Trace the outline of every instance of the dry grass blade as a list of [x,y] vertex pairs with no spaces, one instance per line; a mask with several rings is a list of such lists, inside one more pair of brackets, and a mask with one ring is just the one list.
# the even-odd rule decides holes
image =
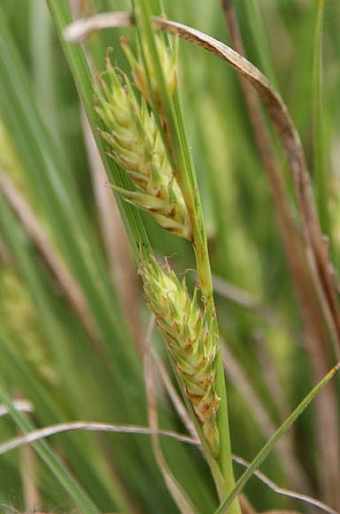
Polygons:
[[[321,510],[330,514],[339,514],[338,512],[322,502],[307,495],[303,494],[287,489],[281,487],[276,484],[260,471],[256,470],[254,473],[255,476],[275,492],[282,495],[300,500],[318,508]],[[239,456],[233,455],[233,461],[245,467],[249,467],[249,462]],[[275,511],[269,511],[272,512],[277,512]]]
[[302,514],[298,511],[292,510],[280,510],[272,509],[274,510],[264,511],[266,512],[261,514]]
[[134,18],[132,14],[127,12],[115,12],[113,13],[107,13],[97,14],[88,18],[79,19],[66,28],[64,34],[66,39],[72,42],[83,42],[95,32],[102,29],[120,27],[126,26],[127,27],[134,24]]
[[23,490],[23,494],[25,501],[26,509],[33,505],[41,505],[41,500],[37,484],[38,480],[36,465],[36,461],[35,460],[36,456],[33,448],[25,444],[21,449],[20,455],[21,463],[20,469],[21,473],[21,478]]
[[[32,403],[25,399],[19,399],[13,401],[13,405],[17,411],[21,412],[25,412],[29,413],[33,412],[34,409]],[[9,414],[9,412],[6,406],[2,405],[0,405],[0,417]]]
[[[94,422],[77,421],[73,422],[69,422],[52,425],[39,429],[33,431],[25,435],[16,437],[0,445],[0,455],[14,449],[41,439],[64,432],[77,431],[86,431],[114,433],[136,434],[145,435],[151,435],[155,434],[155,430],[146,427],[133,425],[118,425]],[[156,431],[156,435],[168,437],[172,438],[178,441],[197,446],[198,442],[189,436],[179,434],[170,431],[157,429]]]

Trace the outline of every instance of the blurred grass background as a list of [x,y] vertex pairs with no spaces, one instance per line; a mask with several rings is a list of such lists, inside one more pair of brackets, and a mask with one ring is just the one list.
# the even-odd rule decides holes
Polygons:
[[[59,422],[81,420],[147,425],[147,414],[141,355],[149,315],[145,308],[136,269],[122,233],[106,178],[95,178],[76,89],[44,0],[3,0],[1,7],[0,165],[1,171],[0,213],[0,387],[11,398],[24,397],[32,402],[31,420],[37,428]],[[198,177],[208,231],[212,269],[217,278],[216,297],[220,329],[229,351],[227,374],[233,451],[250,461],[278,425],[312,387],[313,375],[305,344],[301,318],[282,247],[270,193],[235,72],[223,62],[188,43],[179,42],[179,80],[187,130]],[[340,47],[340,7],[334,2],[325,2],[322,39],[322,103],[317,98],[317,14],[321,2],[298,0],[234,1],[248,59],[262,70],[282,96],[300,134],[315,189],[322,228],[329,239],[334,268],[339,269]],[[54,435],[50,444],[101,512],[127,512],[170,513],[177,512],[154,459],[148,436],[75,434]],[[69,512],[75,507],[69,495],[39,459],[21,449],[0,456],[0,503],[23,511],[36,502],[46,509]],[[312,405],[297,421],[288,441],[296,475],[292,476],[280,451],[271,455],[262,470],[280,485],[305,491],[325,501],[317,440],[317,419]],[[198,451],[168,439],[161,444],[173,471],[194,502],[198,512],[209,513],[218,505],[208,470]],[[164,10],[169,18],[194,27],[228,43],[228,35],[219,1],[164,0]],[[148,236],[157,254],[171,256],[171,264],[181,270],[191,268],[194,260],[188,245],[164,232],[143,214]],[[106,47],[113,46],[113,62],[128,71],[118,38],[123,34],[133,35],[133,29],[105,31],[89,40],[89,50],[96,70],[103,71]],[[244,492],[258,511],[277,509],[307,510],[301,502],[280,497],[254,477]],[[24,199],[32,216],[33,224],[49,242],[48,256],[57,259],[67,276],[65,289],[28,226],[28,211],[14,203]],[[181,431],[185,430],[159,382],[159,403],[162,427]],[[83,13],[131,9],[128,1],[95,0],[82,3]],[[18,430],[8,415],[0,418],[1,442],[18,434]],[[294,207],[292,187],[280,149],[276,154]],[[81,305],[77,312],[67,290],[79,295]],[[161,342],[154,333],[154,343],[166,360]],[[221,280],[240,289],[232,293]],[[335,384],[339,406],[339,383]]]

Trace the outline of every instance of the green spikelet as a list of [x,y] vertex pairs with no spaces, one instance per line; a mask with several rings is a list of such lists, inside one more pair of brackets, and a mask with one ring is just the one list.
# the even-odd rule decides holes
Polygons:
[[[125,37],[121,42],[121,43],[131,67],[133,80],[139,90],[145,99],[151,104],[151,97],[148,79],[145,69],[140,46],[139,44],[136,57],[133,53]],[[177,84],[176,55],[178,51],[172,51],[166,46],[162,37],[155,34],[155,41],[159,59],[162,65],[165,80],[170,96],[174,91]],[[148,46],[144,44],[146,64],[148,69],[151,88],[155,95],[156,105],[159,105],[159,98],[158,83],[154,66],[154,61],[149,52]]]
[[144,287],[147,303],[156,316],[156,323],[174,360],[175,366],[186,395],[190,401],[196,416],[202,427],[203,432],[214,454],[218,454],[219,442],[219,435],[216,423],[216,414],[219,406],[220,400],[216,392],[215,360],[218,341],[205,309],[201,310],[197,304],[197,290],[190,299],[184,278],[181,283],[168,264],[164,272],[153,257],[149,262],[142,265],[141,272],[144,282]]
[[[106,73],[101,76],[101,88],[96,93],[96,110],[105,125],[105,130],[99,132],[109,145],[108,153],[126,172],[135,186],[137,190],[131,191],[115,187],[125,200],[149,212],[160,225],[167,230],[188,240],[192,240],[192,230],[186,206],[180,189],[173,175],[155,119],[144,99],[139,102],[127,77],[119,76],[107,57],[106,62]],[[107,81],[103,80],[106,75]]]

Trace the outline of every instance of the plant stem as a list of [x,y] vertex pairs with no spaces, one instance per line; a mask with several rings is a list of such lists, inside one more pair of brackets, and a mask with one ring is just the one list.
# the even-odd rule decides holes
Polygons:
[[[192,226],[193,234],[193,246],[195,254],[199,282],[202,293],[202,298],[211,317],[213,331],[218,338],[219,332],[215,309],[213,294],[212,276],[211,271],[202,206],[198,192],[197,187],[193,190],[187,173],[179,173],[178,181],[188,210]],[[210,461],[210,465],[214,468],[213,473],[218,491],[219,496],[221,500],[227,491],[232,491],[235,483],[232,464],[230,434],[228,416],[228,408],[223,364],[221,353],[220,345],[218,345],[215,365],[217,369],[216,378],[216,389],[221,401],[217,414],[217,421],[220,437],[220,448],[218,457],[214,459],[217,464],[220,473],[217,473],[216,466]],[[239,514],[241,511],[237,498],[230,506],[228,510],[230,514]]]
[[[165,141],[173,167],[175,176],[181,190],[189,215],[193,232],[192,244],[194,249],[198,276],[203,301],[207,310],[211,328],[218,339],[219,333],[214,304],[212,278],[203,212],[190,153],[187,141],[178,97],[176,93],[170,98],[157,52],[151,22],[152,13],[146,1],[140,0],[136,2],[140,9],[140,21],[154,66],[159,86],[159,95],[157,107]],[[233,489],[235,482],[233,473],[225,380],[220,348],[218,344],[216,359],[216,390],[221,400],[217,414],[217,423],[220,439],[220,445],[218,455],[214,456],[199,427],[198,428],[204,451],[215,481],[219,496],[221,500]],[[228,509],[229,514],[240,514],[241,510],[237,498]]]

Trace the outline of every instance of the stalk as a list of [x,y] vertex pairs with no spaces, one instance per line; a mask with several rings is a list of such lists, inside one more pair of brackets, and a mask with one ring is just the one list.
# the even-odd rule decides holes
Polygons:
[[[141,45],[145,37],[144,64],[147,70],[146,51],[152,56],[152,62],[158,85],[157,98],[153,95],[152,101],[153,107],[159,114],[159,122],[162,129],[165,145],[174,170],[174,174],[183,196],[190,220],[192,231],[192,243],[196,260],[198,278],[204,306],[211,324],[210,328],[218,341],[219,333],[214,303],[212,279],[203,212],[192,162],[186,138],[178,97],[176,93],[170,98],[163,71],[158,54],[150,20],[152,14],[146,2],[141,0],[136,3],[140,9],[140,20],[137,24]],[[235,483],[232,462],[227,400],[224,373],[220,347],[218,343],[216,350],[215,366],[216,370],[216,391],[220,399],[216,421],[219,434],[219,451],[215,456],[207,444],[200,428],[196,423],[206,458],[209,464],[215,481],[219,496],[221,500],[231,491]],[[229,514],[240,514],[241,511],[237,497],[228,508]],[[140,35],[143,30],[143,39]]]

